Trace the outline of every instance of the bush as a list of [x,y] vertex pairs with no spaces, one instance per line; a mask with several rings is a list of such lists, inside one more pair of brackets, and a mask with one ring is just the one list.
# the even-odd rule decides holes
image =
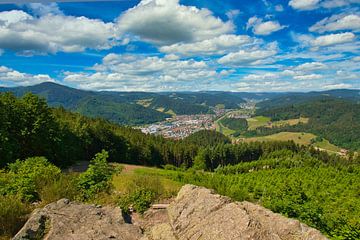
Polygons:
[[123,179],[127,181],[122,190],[120,198],[119,197],[118,203],[119,207],[125,212],[129,213],[129,207],[132,207],[136,212],[143,213],[148,209],[152,202],[161,197],[167,195],[163,185],[160,180],[158,176],[140,175],[134,175]]
[[46,158],[42,157],[33,157],[27,159],[24,161],[17,160],[16,162],[8,165],[9,170],[7,174],[8,180],[4,187],[4,194],[17,195],[22,200],[31,202],[35,201],[40,200],[38,191],[47,183],[52,181],[56,178],[60,176],[61,170],[57,167],[50,163]]
[[88,169],[84,173],[80,174],[79,179],[77,184],[80,194],[81,199],[86,200],[93,198],[99,193],[103,191],[109,191],[112,185],[110,180],[111,180],[114,171],[110,165],[108,164],[107,159],[109,156],[107,151],[103,150],[101,153],[97,153],[94,158],[91,162]]
[[138,212],[142,214],[148,209],[156,197],[156,193],[154,191],[147,189],[140,188],[138,189],[137,189],[133,192],[129,194],[121,196],[118,202],[119,207],[121,208],[123,212],[128,213],[131,206],[136,212]]
[[18,197],[10,195],[11,196],[0,196],[0,236],[12,236],[17,233],[17,232],[23,225],[26,221],[26,214],[30,213],[31,209],[27,204],[22,203]]

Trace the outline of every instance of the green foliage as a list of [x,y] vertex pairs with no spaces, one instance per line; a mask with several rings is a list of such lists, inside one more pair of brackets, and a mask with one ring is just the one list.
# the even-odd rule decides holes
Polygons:
[[127,180],[127,184],[123,190],[118,202],[119,206],[124,210],[122,211],[128,212],[131,206],[136,212],[142,213],[147,210],[151,203],[157,199],[161,197],[166,197],[166,192],[161,181],[160,181],[159,177],[155,176],[139,175],[134,175],[129,179]]
[[61,174],[61,175],[44,184],[38,192],[41,200],[44,203],[49,203],[54,202],[60,199],[65,198],[72,200],[76,200],[78,196],[79,192],[78,191],[77,184],[78,176],[74,174]]
[[156,194],[151,190],[147,189],[143,189],[139,188],[141,189],[137,189],[129,194],[125,195],[121,197],[120,198],[118,202],[119,207],[126,213],[129,213],[129,209],[132,208],[137,212],[141,213],[141,214],[145,212],[148,209],[155,198]]
[[115,123],[121,124],[132,125],[139,125],[152,123],[165,120],[165,118],[172,116],[155,110],[150,108],[147,108],[137,104],[133,104],[122,102],[121,103],[117,102],[111,101],[97,97],[90,97],[92,98],[87,98],[79,102],[76,111],[86,116],[91,117],[101,117]]
[[0,94],[0,149],[0,167],[4,167],[8,163],[13,161],[18,158],[23,159],[30,156],[54,156],[59,154],[55,152],[56,147],[60,144],[59,139],[59,131],[58,126],[44,100],[37,97],[31,94],[26,94],[22,99],[17,99],[11,94]]
[[111,183],[110,181],[113,173],[113,169],[109,165],[107,161],[108,155],[107,151],[104,150],[100,153],[96,154],[94,159],[91,162],[88,168],[84,173],[80,174],[78,181],[78,187],[82,199],[87,200],[92,198],[96,196],[96,194],[105,191],[109,190],[111,187]]
[[216,131],[208,130],[201,130],[189,136],[183,140],[184,145],[185,144],[192,144],[205,147],[206,146],[213,146],[219,144],[224,144],[231,143],[231,140],[223,134]]
[[226,118],[224,118],[220,121],[222,125],[230,129],[234,130],[238,132],[242,132],[247,130],[248,128],[248,123],[246,119],[227,118]]
[[206,154],[205,149],[201,149],[198,153],[194,160],[193,168],[196,170],[205,170],[206,168]]
[[16,196],[11,195],[7,196],[0,196],[0,236],[6,236],[10,237],[17,233],[17,232],[23,225],[27,221],[26,214],[30,213],[31,209],[28,204],[25,204]]
[[46,158],[42,157],[32,157],[34,158],[29,158],[24,161],[18,160],[14,163],[8,165],[9,170],[6,176],[8,179],[6,184],[2,190],[0,190],[0,194],[5,195],[17,195],[20,199],[31,202],[33,201],[40,200],[39,191],[44,184],[59,176],[61,172],[59,168],[51,164]]
[[270,128],[260,128],[248,134],[253,135],[268,135],[279,132],[285,131],[310,132],[328,140],[335,145],[349,149],[356,150],[360,149],[360,142],[359,138],[360,134],[360,104],[328,97],[320,97],[309,101],[291,105],[281,105],[277,107],[264,107],[261,109],[257,110],[257,114],[271,117],[272,121],[283,120],[301,117],[305,117],[309,118],[309,122],[305,124],[298,124],[293,126],[289,126]]

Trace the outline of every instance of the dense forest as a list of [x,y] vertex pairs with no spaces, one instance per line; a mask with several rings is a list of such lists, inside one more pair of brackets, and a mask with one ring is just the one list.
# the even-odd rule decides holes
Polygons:
[[350,102],[345,100],[328,97],[321,97],[304,103],[298,104],[285,105],[280,107],[268,108],[261,108],[257,110],[257,115],[261,115],[269,117],[274,121],[305,117],[309,118],[309,122],[305,124],[300,124],[293,126],[289,126],[269,128],[262,127],[247,133],[248,136],[255,135],[267,135],[284,131],[289,131],[308,132],[313,133],[323,138],[327,139],[332,143],[338,146],[349,149],[354,150],[360,149],[360,106],[358,103]]

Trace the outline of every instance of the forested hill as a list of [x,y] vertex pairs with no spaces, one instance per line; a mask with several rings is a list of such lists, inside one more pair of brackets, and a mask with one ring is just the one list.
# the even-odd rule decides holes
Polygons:
[[[170,116],[167,112],[174,114],[193,114],[212,113],[211,107],[220,105],[226,108],[238,108],[240,103],[246,102],[242,99],[249,96],[245,93],[209,92],[184,92],[174,93],[168,92],[160,93],[138,92],[97,92],[80,90],[49,82],[27,87],[0,88],[0,92],[11,92],[20,97],[29,92],[45,98],[50,106],[61,106],[69,110],[77,112],[90,117],[101,117],[116,123],[129,125],[146,124],[164,120]],[[254,98],[265,98],[268,94],[254,94]]]
[[298,104],[307,102],[311,100],[315,100],[321,97],[331,97],[335,98],[342,99],[354,102],[360,102],[360,90],[342,89],[337,89],[335,90],[331,90],[319,92],[297,93],[288,93],[281,95],[276,95],[271,98],[261,102],[256,106],[262,109],[271,109],[277,107],[281,107],[293,104]]
[[291,119],[302,117],[309,118],[309,122],[305,124],[300,124],[293,126],[282,127],[269,129],[261,128],[256,131],[262,134],[269,134],[270,132],[291,131],[310,132],[327,139],[334,144],[346,148],[354,150],[360,150],[360,104],[355,102],[342,99],[325,96],[311,99],[305,102],[296,104],[283,104],[283,106],[262,108],[257,110],[257,114],[260,115],[270,117],[273,121]]

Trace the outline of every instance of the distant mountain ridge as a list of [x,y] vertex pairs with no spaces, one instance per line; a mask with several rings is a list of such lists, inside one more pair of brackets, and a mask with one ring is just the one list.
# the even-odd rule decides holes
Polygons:
[[104,118],[116,123],[128,125],[137,125],[153,123],[164,120],[172,114],[182,115],[185,114],[199,114],[212,113],[213,107],[223,107],[229,109],[236,109],[248,99],[263,101],[258,105],[262,108],[281,106],[285,104],[300,103],[312,98],[324,95],[356,101],[360,101],[360,90],[351,90],[343,89],[320,92],[296,93],[264,92],[255,93],[247,92],[202,91],[198,92],[133,92],[89,91],[77,89],[51,82],[47,82],[32,86],[7,88],[5,87],[0,87],[0,92],[12,92],[17,96],[21,96],[29,92],[45,98],[50,106],[57,107],[61,106],[66,109],[80,113],[90,117],[99,117]]

